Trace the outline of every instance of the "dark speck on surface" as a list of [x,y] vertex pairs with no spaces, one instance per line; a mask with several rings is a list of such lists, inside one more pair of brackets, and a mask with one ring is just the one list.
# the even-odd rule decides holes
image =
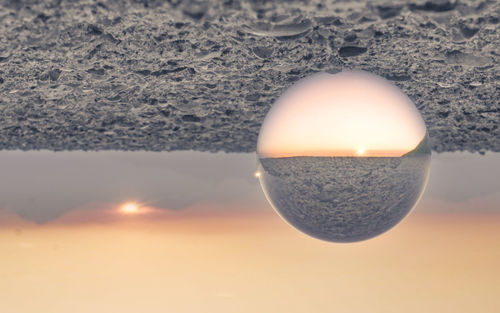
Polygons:
[[87,72],[93,74],[99,75],[103,75],[105,74],[105,70],[102,68],[97,68],[99,69],[93,68],[89,69],[88,68]]
[[354,33],[349,33],[351,34],[347,34],[344,38],[345,41],[348,42],[353,42],[357,39],[357,35]]
[[188,122],[200,122],[201,120],[198,116],[192,115],[183,115],[182,118],[183,121]]
[[440,12],[444,12],[452,10],[456,7],[458,1],[457,0],[453,1],[443,0],[435,0],[431,1],[426,1],[425,3],[421,4],[415,3],[411,3],[409,6],[410,10],[419,10],[423,11]]
[[353,46],[344,46],[339,49],[339,56],[342,57],[350,57],[357,56],[363,54],[367,51],[367,49],[363,47]]
[[469,38],[473,37],[479,30],[478,28],[472,28],[465,25],[462,25],[460,28],[460,30],[464,37]]
[[56,69],[49,71],[49,76],[52,81],[57,81],[61,73],[61,70],[57,69]]
[[381,18],[384,19],[391,18],[399,15],[403,7],[404,6],[396,5],[380,5],[382,6],[377,6],[378,13]]
[[394,81],[407,81],[411,79],[411,76],[403,74],[388,74],[390,75],[385,75],[384,77],[389,80]]
[[93,35],[101,35],[103,33],[102,29],[95,25],[91,25],[93,24],[89,25],[88,26],[87,31],[88,29],[88,34]]
[[263,59],[265,59],[271,57],[273,52],[273,49],[268,47],[256,47],[252,49],[255,55]]

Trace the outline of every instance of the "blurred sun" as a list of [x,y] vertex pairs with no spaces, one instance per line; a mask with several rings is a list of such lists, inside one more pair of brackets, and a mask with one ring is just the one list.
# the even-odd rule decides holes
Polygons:
[[139,213],[140,212],[139,208],[141,208],[138,206],[140,205],[135,202],[127,202],[120,207],[120,210],[122,213],[131,214]]
[[360,148],[357,150],[357,154],[360,155],[364,155],[366,151],[364,148]]

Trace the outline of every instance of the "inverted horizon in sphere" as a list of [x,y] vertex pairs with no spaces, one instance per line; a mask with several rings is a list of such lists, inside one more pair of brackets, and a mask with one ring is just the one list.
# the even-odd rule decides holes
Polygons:
[[399,223],[413,209],[423,193],[429,174],[430,154],[423,154],[419,156],[407,157],[353,158],[349,157],[311,157],[265,158],[259,159],[260,183],[268,201],[278,214],[291,225],[302,232],[318,239],[333,242],[354,242],[370,239],[387,231]]
[[373,157],[382,156],[393,157],[402,156],[417,148],[426,139],[426,127],[418,111],[409,98],[390,82],[375,75],[359,71],[351,71],[335,74],[319,73],[301,80],[283,94],[269,112],[260,131],[257,149],[259,157],[326,156],[352,156]]

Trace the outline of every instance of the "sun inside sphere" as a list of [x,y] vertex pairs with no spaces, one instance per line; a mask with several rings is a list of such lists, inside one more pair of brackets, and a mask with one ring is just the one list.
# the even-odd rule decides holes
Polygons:
[[387,156],[401,156],[415,148],[426,135],[426,127],[418,111],[409,98],[394,85],[381,77],[365,72],[350,71],[336,74],[318,73],[299,81],[285,92],[271,108],[262,125],[257,146],[258,157],[323,156],[364,156],[368,157]]

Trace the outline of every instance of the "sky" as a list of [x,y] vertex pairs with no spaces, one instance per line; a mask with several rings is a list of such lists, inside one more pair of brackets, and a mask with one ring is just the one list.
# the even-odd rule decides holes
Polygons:
[[[482,312],[498,312],[500,308],[498,297],[500,282],[500,253],[499,166],[500,154],[445,153],[433,155],[428,188],[419,204],[409,216],[393,229],[373,239],[352,244],[334,244],[311,238],[288,225],[268,205],[253,174],[257,164],[255,154],[216,154],[193,152],[156,153],[136,152],[4,152],[0,153],[2,177],[1,200],[18,210],[0,208],[0,294],[0,312],[18,313],[39,312],[291,312],[474,312],[479,306]],[[34,220],[41,215],[23,217],[18,206],[26,202],[11,191],[24,187],[21,194],[30,195],[45,208],[74,202],[72,196],[84,201],[91,194],[102,202],[91,201],[73,209],[60,211],[42,222]],[[127,197],[116,191],[118,182],[142,192],[135,194],[142,205],[138,213],[125,213],[119,210]],[[64,169],[65,175],[55,175],[57,169]]]
[[[230,205],[240,209],[251,207],[268,208],[266,200],[254,175],[257,169],[257,156],[251,153],[228,154],[224,153],[205,153],[188,151],[166,152],[125,152],[111,151],[89,152],[62,152],[40,151],[36,152],[2,151],[0,155],[0,212],[14,211],[25,219],[43,224],[59,218],[71,210],[96,208],[113,209],[128,201],[135,201],[154,208],[177,211],[194,206]],[[489,153],[482,155],[463,152],[434,154],[432,158],[430,176],[422,202],[415,212],[489,212],[494,211],[499,212],[500,194],[500,153]]]

